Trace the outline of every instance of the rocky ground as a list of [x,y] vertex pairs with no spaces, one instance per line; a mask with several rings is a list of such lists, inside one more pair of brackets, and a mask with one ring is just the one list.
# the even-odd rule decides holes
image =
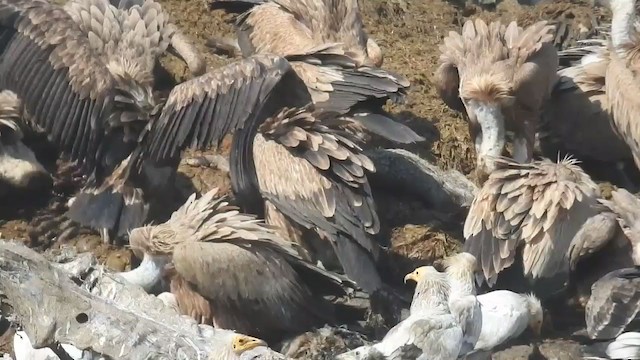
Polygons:
[[[584,1],[547,1],[534,7],[521,6],[514,0],[505,0],[492,9],[485,9],[472,5],[463,5],[464,1],[420,0],[364,0],[363,7],[367,30],[383,49],[385,57],[384,67],[405,75],[410,79],[412,86],[406,104],[392,108],[397,117],[427,139],[425,143],[412,146],[409,149],[447,169],[456,169],[473,179],[474,161],[473,145],[469,140],[466,123],[460,115],[448,109],[436,94],[433,78],[439,55],[438,46],[445,35],[452,30],[458,30],[464,19],[478,17],[487,19],[518,20],[524,25],[540,19],[565,18],[589,28],[595,11]],[[380,240],[391,242],[393,251],[399,260],[392,273],[402,274],[415,265],[426,264],[455,251],[461,244],[463,214],[442,213],[390,189],[375,192],[383,223]],[[52,217],[62,214],[67,199],[75,189],[67,180],[68,175],[58,170],[59,180],[50,194],[27,197],[19,196],[13,200],[0,203],[0,237],[22,240],[30,246],[42,251],[73,245],[80,251],[92,251],[113,270],[121,270],[130,267],[134,259],[130,250],[104,246],[96,234],[89,232],[65,234],[65,240],[60,240],[60,228],[46,229],[41,224]],[[205,43],[210,36],[232,36],[231,18],[222,14],[209,12],[201,0],[160,0],[172,16],[175,23],[195,41],[206,56],[210,69],[230,61],[208,53]],[[179,168],[182,175],[178,180],[179,193],[186,195],[193,188],[202,191],[217,186],[229,192],[229,181],[225,173],[211,167],[184,164]],[[577,344],[567,339],[568,331],[548,331],[540,349],[545,359],[577,359]],[[497,355],[498,359],[527,359],[533,351],[528,345],[516,345]],[[178,81],[188,77],[186,70],[176,58],[166,58],[163,62]],[[55,157],[40,155],[53,171],[57,169]],[[11,337],[0,337],[0,353],[11,345],[2,346],[2,341]],[[300,358],[308,358],[308,354],[302,353]]]

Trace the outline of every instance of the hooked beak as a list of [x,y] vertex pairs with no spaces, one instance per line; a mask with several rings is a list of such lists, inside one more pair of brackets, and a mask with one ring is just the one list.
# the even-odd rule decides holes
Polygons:
[[237,354],[241,354],[246,351],[253,349],[260,346],[267,346],[266,342],[260,339],[245,335],[239,335],[234,336],[232,347],[233,345],[233,351]]
[[417,282],[417,278],[416,277],[415,272],[412,272],[408,274],[404,277],[404,283],[406,284],[408,280],[413,280],[411,281]]

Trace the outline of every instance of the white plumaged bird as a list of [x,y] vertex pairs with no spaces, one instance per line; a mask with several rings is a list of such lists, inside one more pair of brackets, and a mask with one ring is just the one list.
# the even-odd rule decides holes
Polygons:
[[412,303],[410,316],[391,329],[379,343],[360,347],[340,355],[335,359],[340,360],[375,360],[379,359],[396,360],[407,359],[428,360],[452,360],[458,357],[463,338],[462,330],[454,316],[450,313],[448,302],[450,287],[446,274],[439,272],[431,266],[425,266],[416,269],[405,277],[405,281],[414,280],[417,284]]

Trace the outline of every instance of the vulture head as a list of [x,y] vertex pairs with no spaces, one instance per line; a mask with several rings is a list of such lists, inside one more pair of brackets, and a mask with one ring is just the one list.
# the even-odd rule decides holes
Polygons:
[[496,170],[496,163],[493,158],[502,155],[506,141],[505,120],[507,112],[511,112],[515,99],[510,79],[504,68],[496,66],[496,64],[492,64],[484,71],[477,71],[460,80],[459,93],[471,123],[479,125],[479,134],[474,140],[477,153],[477,170],[480,177],[486,176]]
[[406,275],[404,279],[405,283],[409,280],[416,282],[416,286],[410,310],[412,314],[423,309],[429,309],[448,308],[447,304],[450,290],[450,284],[446,274],[440,272],[432,266],[423,266]]
[[37,189],[46,188],[52,184],[52,180],[48,173],[36,158],[34,153],[22,143],[23,134],[18,124],[21,120],[20,115],[20,102],[16,94],[10,91],[5,90],[0,93],[0,195],[12,189],[37,190]]
[[216,344],[215,349],[217,350],[215,354],[211,354],[213,360],[248,360],[257,358],[261,358],[261,354],[273,353],[273,351],[268,348],[266,343],[263,340],[228,330],[218,329],[214,329],[215,333],[213,340]]
[[451,288],[452,296],[475,294],[476,293],[475,284],[475,275],[477,264],[476,256],[466,252],[462,252],[444,259],[442,262],[445,268],[445,273],[448,275],[451,282]]
[[529,321],[528,326],[532,331],[534,335],[538,337],[540,336],[544,318],[544,312],[540,300],[536,296],[532,294],[526,295],[527,304],[529,312]]

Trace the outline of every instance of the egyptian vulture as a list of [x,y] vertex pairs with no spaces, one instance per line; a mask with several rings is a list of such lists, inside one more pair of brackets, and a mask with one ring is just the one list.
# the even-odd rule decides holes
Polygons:
[[602,342],[587,346],[583,348],[583,359],[590,359],[635,360],[640,359],[640,332],[626,332],[621,334],[615,340],[602,343]]
[[472,354],[489,354],[496,347],[511,339],[518,337],[527,327],[531,329],[535,335],[539,336],[543,320],[543,310],[538,298],[533,295],[525,295],[506,290],[498,290],[475,296],[476,291],[474,280],[475,276],[476,260],[472,255],[463,252],[443,260],[446,267],[445,272],[451,285],[451,291],[448,303],[451,312],[458,321],[463,331],[464,338],[459,356],[468,356]]
[[164,223],[157,225],[150,225],[132,230],[130,236],[131,247],[143,252],[143,260],[139,267],[129,272],[121,273],[128,281],[139,285],[148,291],[162,278],[168,278],[171,292],[181,313],[191,316],[199,322],[259,337],[266,340],[279,340],[335,321],[333,305],[323,299],[323,295],[346,295],[342,285],[350,283],[337,276],[301,259],[289,243],[276,235],[275,231],[254,216],[241,213],[222,198],[216,198],[217,189],[213,189],[198,199],[194,195]]
[[[591,39],[576,47],[568,49],[559,53],[560,58],[576,59],[568,61],[570,65],[557,71],[559,78],[544,111],[538,131],[541,149],[546,157],[556,157],[558,153],[570,154],[578,159],[587,162],[583,165],[593,165],[592,174],[601,174],[605,179],[611,179],[625,186],[633,184],[624,171],[625,165],[629,164],[633,165],[633,157],[630,149],[614,128],[608,112],[609,103],[605,90],[605,78],[610,56],[606,40]],[[635,26],[640,26],[637,21]]]
[[34,153],[22,142],[23,134],[21,127],[21,107],[20,102],[15,93],[5,90],[0,92],[0,196],[6,195],[13,190],[26,190],[35,191],[48,188],[52,184],[52,180],[49,174],[37,160]]
[[[7,44],[0,70],[1,85],[17,93],[33,120],[33,126],[47,132],[51,140],[96,179],[88,182],[97,188],[92,199],[88,191],[74,200],[75,215],[82,216],[94,226],[121,234],[143,223],[147,209],[142,189],[166,186],[178,163],[181,151],[187,147],[203,148],[213,144],[219,144],[226,133],[265,119],[283,106],[300,105],[300,97],[306,97],[304,104],[311,102],[307,93],[285,96],[280,90],[270,97],[272,91],[279,88],[296,88],[291,82],[300,82],[285,59],[272,56],[254,56],[196,77],[174,88],[163,105],[152,93],[154,59],[160,54],[160,43],[167,45],[170,41],[154,30],[144,36],[128,36],[126,30],[122,41],[103,44],[88,32],[85,23],[77,23],[65,9],[45,1],[0,0],[0,30],[15,33]],[[136,31],[155,29],[158,23],[152,20],[149,28],[136,24]],[[105,27],[117,32],[118,27],[105,17]],[[120,49],[105,55],[96,49],[102,47]],[[108,4],[107,9],[113,13],[115,8]],[[149,7],[150,13],[157,14],[153,7]],[[75,217],[72,208],[69,216]]]
[[496,158],[498,169],[494,171],[474,198],[464,225],[464,250],[477,257],[481,272],[478,280],[484,280],[491,286],[495,285],[499,273],[513,265],[517,254],[521,252],[521,261],[524,275],[534,287],[538,296],[547,297],[565,289],[570,272],[582,258],[599,250],[616,234],[618,226],[614,215],[598,203],[599,188],[577,164],[576,160],[566,158],[556,164],[546,159],[521,165],[507,158]]
[[463,336],[461,328],[451,313],[447,304],[448,300],[450,287],[446,274],[439,272],[431,266],[425,266],[416,269],[405,277],[405,281],[412,280],[417,283],[411,306],[411,315],[391,329],[380,342],[370,346],[363,346],[337,356],[339,360],[388,359],[392,360],[409,359],[428,360],[452,360],[458,358]]
[[519,162],[527,162],[532,159],[536,130],[543,105],[548,98],[557,79],[558,55],[551,42],[554,27],[543,20],[524,29],[512,21],[507,27],[496,21],[488,25],[480,19],[466,21],[460,33],[451,31],[440,47],[440,65],[435,74],[437,87],[441,97],[450,108],[464,113],[468,118],[470,136],[476,147],[478,177],[481,182],[498,167],[493,158],[504,154],[507,133],[514,133],[512,157]]
[[613,339],[624,331],[631,321],[636,318],[640,309],[640,256],[640,239],[638,235],[640,230],[640,200],[623,188],[612,192],[611,200],[600,200],[617,215],[631,246],[625,257],[618,257],[614,259],[618,269],[611,271],[591,285],[591,293],[585,309],[585,318],[589,336],[593,339],[604,340]]
[[[408,143],[425,140],[403,124],[395,122],[381,107],[389,98],[394,102],[403,102],[410,82],[402,76],[379,68],[382,63],[382,53],[376,43],[365,32],[357,0],[334,1],[330,0],[251,0],[245,1],[209,0],[211,9],[224,9],[232,12],[247,11],[237,18],[236,25],[238,45],[244,57],[256,54],[271,54],[281,56],[313,54],[323,54],[326,59],[322,63],[305,60],[292,61],[292,66],[307,86],[317,108],[351,115],[351,119],[373,133],[397,142]],[[348,56],[351,63],[346,63],[332,57],[337,54]]]

